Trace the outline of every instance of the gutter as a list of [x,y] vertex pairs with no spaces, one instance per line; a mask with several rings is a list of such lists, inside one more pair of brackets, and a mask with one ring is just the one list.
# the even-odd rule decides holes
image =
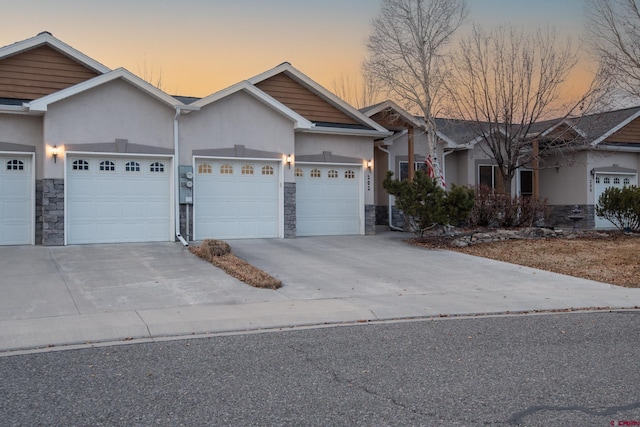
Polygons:
[[183,237],[180,232],[180,214],[179,191],[180,180],[179,179],[179,128],[178,119],[182,112],[196,111],[200,110],[201,107],[180,105],[175,106],[176,111],[174,118],[174,187],[174,213],[175,233],[176,237],[184,247],[188,246],[188,242]]
[[[404,230],[400,228],[393,225],[392,206],[391,200],[392,196],[392,195],[388,194],[388,205],[389,207],[388,212],[388,216],[389,228],[395,231],[399,231],[403,232]],[[379,145],[376,147],[381,151],[387,154],[388,160],[388,170],[392,170],[392,162],[390,154],[390,152]]]

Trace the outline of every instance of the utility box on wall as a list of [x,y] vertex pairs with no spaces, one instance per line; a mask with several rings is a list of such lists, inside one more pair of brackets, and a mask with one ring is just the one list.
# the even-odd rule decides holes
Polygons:
[[180,204],[193,204],[193,166],[179,166],[179,200]]

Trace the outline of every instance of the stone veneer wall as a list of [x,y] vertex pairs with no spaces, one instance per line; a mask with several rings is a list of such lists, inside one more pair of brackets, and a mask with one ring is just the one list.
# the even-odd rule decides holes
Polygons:
[[376,205],[375,207],[375,211],[376,219],[375,217],[376,225],[389,225],[388,214],[389,210],[389,206],[380,206]]
[[36,184],[36,192],[38,195],[38,187],[40,187],[41,197],[36,202],[37,215],[36,222],[36,236],[38,236],[38,229],[41,229],[41,244],[47,246],[53,246],[64,245],[64,179],[44,179],[38,184]]
[[284,182],[284,238],[295,238],[297,233],[296,224],[296,182]]
[[42,180],[36,180],[35,187],[35,244],[38,245],[42,245],[43,234],[42,211],[42,191],[43,185]]
[[194,238],[193,233],[193,227],[194,209],[193,205],[189,205],[189,229],[187,230],[187,204],[181,204],[179,209],[180,221],[180,232],[183,238],[188,241],[193,241]]
[[375,235],[376,215],[376,205],[365,205],[365,235]]
[[[551,224],[554,228],[573,229],[574,225],[574,221],[568,218],[572,214],[572,210],[575,209],[575,205],[552,205],[553,211],[551,219]],[[578,221],[577,226],[580,229],[595,229],[595,209],[594,205],[579,205],[578,207],[581,211],[580,215],[584,216],[584,219]]]

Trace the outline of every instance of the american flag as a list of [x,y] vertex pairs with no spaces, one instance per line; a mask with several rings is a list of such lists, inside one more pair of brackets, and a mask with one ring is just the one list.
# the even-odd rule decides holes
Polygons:
[[439,180],[443,188],[446,188],[446,185],[444,177],[441,171],[437,174],[430,154],[425,159],[425,164],[427,169],[427,173],[430,178],[435,179],[437,175],[439,176]]

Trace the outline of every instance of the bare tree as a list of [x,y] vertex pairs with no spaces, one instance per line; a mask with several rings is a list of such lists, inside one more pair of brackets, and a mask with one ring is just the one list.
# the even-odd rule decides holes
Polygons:
[[636,98],[640,97],[640,0],[589,0],[587,8],[587,29],[590,35],[590,41],[594,51],[603,66],[606,70],[613,88],[620,90],[625,94]]
[[161,90],[164,90],[164,84],[162,68],[159,64],[155,63],[149,63],[145,55],[143,59],[142,67],[137,66],[137,73],[139,77]]
[[410,111],[419,110],[424,118],[428,149],[437,171],[436,176],[441,175],[441,170],[437,161],[436,148],[437,141],[435,116],[444,92],[443,82],[445,77],[446,49],[456,31],[467,18],[466,0],[383,0],[381,10],[372,23],[373,28],[366,45],[370,56],[363,64],[364,75],[379,88],[391,99]]
[[370,80],[365,78],[360,81],[354,80],[347,75],[342,74],[339,79],[333,79],[333,92],[340,98],[359,109],[373,104],[378,101],[378,91],[374,84]]
[[501,190],[511,195],[511,184],[518,168],[579,141],[565,133],[561,134],[555,133],[553,140],[541,141],[542,134],[554,124],[543,121],[553,118],[555,123],[584,114],[588,108],[588,102],[596,87],[595,82],[585,94],[568,100],[564,91],[566,80],[578,61],[577,50],[568,39],[562,41],[554,28],[541,29],[531,34],[526,34],[509,26],[504,26],[488,32],[476,26],[469,35],[462,40],[451,67],[447,85],[450,96],[450,115],[462,120],[479,140],[481,149],[496,162],[499,174]]

